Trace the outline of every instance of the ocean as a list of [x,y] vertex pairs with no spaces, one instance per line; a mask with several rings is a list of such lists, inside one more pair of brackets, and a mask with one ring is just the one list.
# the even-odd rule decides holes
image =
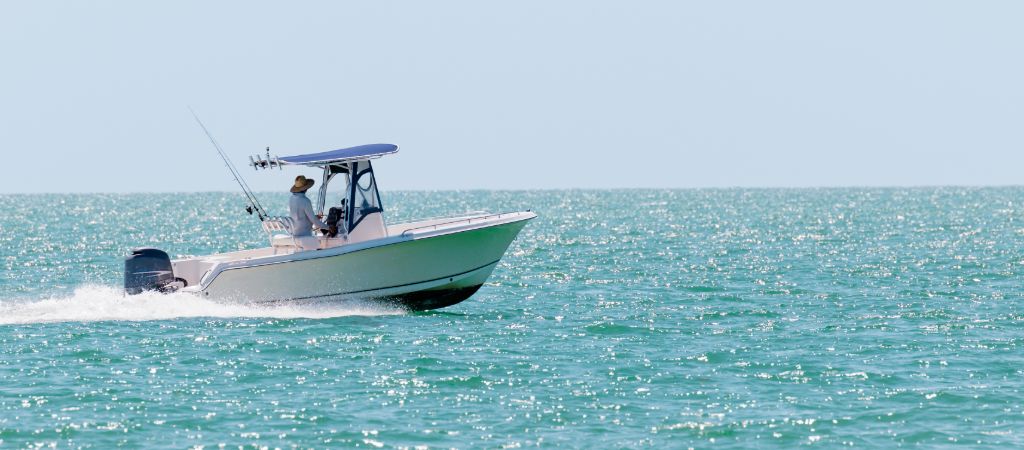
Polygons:
[[[618,190],[382,192],[389,222],[475,210],[505,211],[531,209],[539,214],[515,241],[487,284],[472,298],[443,310],[414,313],[372,304],[309,304],[292,307],[210,302],[183,294],[122,296],[123,257],[135,246],[157,246],[178,257],[265,245],[257,220],[243,213],[244,199],[238,193],[2,195],[0,210],[0,448],[434,448],[588,447],[593,448],[994,447],[1024,446],[1024,309],[1020,305],[1024,272],[1024,188]],[[288,194],[261,194],[269,210],[283,212]]]

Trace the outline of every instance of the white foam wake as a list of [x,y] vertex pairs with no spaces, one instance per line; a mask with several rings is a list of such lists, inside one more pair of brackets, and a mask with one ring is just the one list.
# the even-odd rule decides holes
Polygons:
[[361,303],[333,303],[327,302],[292,304],[285,303],[265,304],[228,303],[216,302],[185,293],[164,294],[149,292],[131,296],[125,296],[122,289],[108,286],[89,285],[77,288],[71,297],[59,297],[37,300],[0,300],[0,324],[19,324],[82,321],[145,321],[195,317],[238,318],[326,318],[359,315],[382,315],[403,314],[404,310],[380,305]]

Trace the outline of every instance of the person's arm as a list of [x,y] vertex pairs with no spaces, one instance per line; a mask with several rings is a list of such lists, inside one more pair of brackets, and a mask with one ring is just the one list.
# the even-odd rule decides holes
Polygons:
[[307,199],[304,203],[304,212],[309,220],[311,224],[320,229],[326,229],[330,227],[321,221],[315,214],[312,207],[311,201]]

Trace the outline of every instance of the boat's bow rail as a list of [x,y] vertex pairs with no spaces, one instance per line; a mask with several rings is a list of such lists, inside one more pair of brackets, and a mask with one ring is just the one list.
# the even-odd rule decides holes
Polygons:
[[447,220],[442,219],[441,221],[432,220],[427,224],[404,229],[400,235],[406,237],[425,232],[430,232],[448,229],[468,227],[474,225],[480,225],[491,222],[512,221],[531,219],[537,216],[530,210],[525,211],[507,212],[502,213],[477,215]]

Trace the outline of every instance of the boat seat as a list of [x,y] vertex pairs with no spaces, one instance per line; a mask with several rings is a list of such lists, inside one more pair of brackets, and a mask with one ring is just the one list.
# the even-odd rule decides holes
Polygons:
[[269,238],[271,246],[276,254],[282,251],[290,253],[295,251],[299,246],[299,242],[290,235],[293,222],[290,217],[284,216],[272,216],[265,218],[262,222],[262,228]]
[[276,234],[271,237],[271,244],[274,250],[274,254],[281,252],[291,253],[296,251],[313,250],[318,249],[322,247],[322,238],[315,236],[310,236],[296,237],[286,234]]

